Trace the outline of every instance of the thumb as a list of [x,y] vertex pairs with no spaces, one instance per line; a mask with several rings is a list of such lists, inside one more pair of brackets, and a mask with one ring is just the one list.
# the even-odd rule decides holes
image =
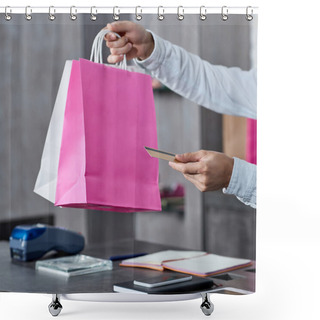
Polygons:
[[200,151],[193,152],[181,154],[176,155],[175,158],[177,160],[184,163],[189,162],[196,162],[200,160],[204,155],[204,151],[200,150]]

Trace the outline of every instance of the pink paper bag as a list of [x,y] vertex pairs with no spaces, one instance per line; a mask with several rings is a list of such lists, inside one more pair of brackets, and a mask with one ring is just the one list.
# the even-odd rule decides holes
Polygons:
[[55,206],[85,208],[110,211],[132,212],[139,211],[161,211],[160,194],[158,184],[158,160],[150,157],[143,147],[148,146],[157,149],[157,138],[155,110],[150,76],[115,68],[83,59],[73,61],[68,91],[64,120],[59,162]]

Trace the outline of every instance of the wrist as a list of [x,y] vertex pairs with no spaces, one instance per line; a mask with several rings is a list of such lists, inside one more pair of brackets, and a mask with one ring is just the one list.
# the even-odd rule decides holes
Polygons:
[[146,32],[146,36],[144,42],[145,44],[143,45],[144,47],[142,51],[143,51],[143,53],[137,57],[139,61],[145,60],[151,55],[154,49],[154,40],[152,35],[150,32]]

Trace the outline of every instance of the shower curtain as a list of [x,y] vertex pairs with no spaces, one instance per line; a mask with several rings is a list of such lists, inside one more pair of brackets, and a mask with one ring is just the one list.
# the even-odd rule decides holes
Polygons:
[[[95,36],[106,24],[114,21],[114,14],[98,14],[96,20],[89,14],[77,14],[75,20],[68,14],[57,14],[54,20],[46,13],[40,13],[27,20],[25,14],[12,14],[10,20],[0,19],[0,61],[1,67],[0,88],[0,240],[9,256],[9,238],[13,229],[18,225],[35,225],[39,223],[68,229],[82,234],[86,240],[84,254],[108,259],[112,256],[139,253],[152,253],[165,250],[183,250],[203,252],[255,261],[256,210],[240,201],[234,196],[219,191],[202,193],[179,173],[171,169],[166,161],[159,160],[159,183],[162,199],[162,212],[109,212],[57,207],[33,192],[46,135],[64,66],[66,60],[89,59],[92,43]],[[137,23],[162,38],[215,65],[231,68],[238,68],[245,72],[255,67],[255,56],[257,16],[252,21],[247,19],[245,14],[229,15],[225,20],[221,14],[211,14],[201,19],[197,13],[181,15],[169,14],[162,20],[155,14],[145,14],[140,21],[135,14],[120,13],[120,21],[128,20]],[[206,149],[223,152],[223,115],[178,94],[160,79],[153,77],[153,85],[159,149],[176,154]],[[139,273],[138,268],[121,267],[126,270],[125,275],[106,275],[94,290],[92,285],[78,287],[75,279],[49,278],[54,289],[48,293],[58,293],[60,287],[62,293],[115,292],[107,279],[113,277],[114,283],[126,282]],[[22,263],[11,261],[23,285],[25,270],[34,270],[34,261]],[[18,288],[12,283],[3,287],[0,281],[0,291],[44,292],[39,286]],[[243,293],[255,292],[255,269],[252,265],[246,275],[249,280],[243,289]],[[50,252],[42,259],[59,257],[62,253]],[[103,54],[105,63],[110,51],[103,45]],[[226,279],[210,278],[219,285]],[[256,141],[250,140],[251,151],[256,147]],[[245,130],[240,133],[243,140],[247,140]],[[238,132],[233,132],[229,138],[237,138]],[[115,261],[114,266],[121,269],[119,261]],[[180,190],[175,196],[170,196],[175,190]],[[228,154],[231,158],[237,154]]]

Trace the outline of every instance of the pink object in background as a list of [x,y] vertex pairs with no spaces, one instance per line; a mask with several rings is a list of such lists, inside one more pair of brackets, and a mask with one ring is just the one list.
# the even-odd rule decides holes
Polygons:
[[160,194],[161,198],[165,198],[180,197],[184,197],[185,193],[184,186],[181,184],[176,184],[176,185],[169,187],[164,187],[160,192]]
[[157,211],[161,210],[160,194],[158,184],[158,159],[150,157],[143,147],[148,146],[157,149],[157,141],[156,120],[151,79],[149,75],[131,72],[80,59],[79,61],[73,61],[66,105],[59,163],[55,206],[84,208],[111,211],[131,212],[138,211]]
[[257,120],[251,119],[247,119],[247,130],[246,149],[246,161],[251,162],[249,163],[257,164]]

